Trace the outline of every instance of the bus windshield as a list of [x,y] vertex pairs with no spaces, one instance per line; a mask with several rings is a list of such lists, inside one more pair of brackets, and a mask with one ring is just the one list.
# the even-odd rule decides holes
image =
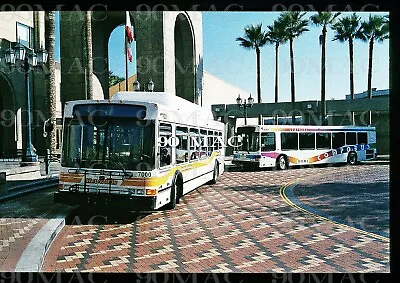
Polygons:
[[253,127],[242,127],[237,129],[237,135],[241,137],[242,139],[242,145],[237,149],[240,151],[249,151],[247,152],[253,151],[251,152],[259,151],[260,147],[259,137],[259,133],[255,132],[255,128]]
[[62,162],[61,166],[79,168],[99,168],[121,170],[131,170],[146,171],[154,169],[155,159],[155,155],[154,151],[155,145],[155,125],[153,120],[140,120],[136,118],[102,116],[104,117],[87,117],[71,118],[65,119]]

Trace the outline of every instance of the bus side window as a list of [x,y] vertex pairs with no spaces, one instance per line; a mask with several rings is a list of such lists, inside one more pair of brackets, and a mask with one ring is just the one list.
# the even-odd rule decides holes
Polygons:
[[267,133],[261,133],[261,151],[272,151],[276,150],[275,132],[269,132]]
[[329,133],[325,133],[321,132],[323,133],[316,133],[316,148],[319,149],[330,149],[331,147],[331,134]]
[[313,149],[315,149],[315,133],[299,133],[299,146],[300,150]]
[[172,150],[171,146],[168,142],[172,136],[172,126],[169,124],[164,123],[160,123],[159,128],[159,135],[160,141],[162,141],[159,147],[160,163],[160,167],[167,166],[171,164],[172,162],[172,156],[171,158]]
[[343,132],[340,132],[336,133],[332,133],[332,148],[334,149],[339,148],[345,145],[345,133]]
[[357,134],[358,140],[358,144],[368,144],[368,140],[367,133],[363,132],[358,132]]
[[357,144],[356,137],[356,133],[354,132],[346,132],[346,144],[349,145],[355,145]]
[[188,156],[188,128],[184,127],[178,127],[180,126],[176,127],[176,137],[178,138],[179,142],[178,146],[176,148],[176,159],[177,163],[181,163],[186,162],[189,160]]
[[206,158],[207,156],[207,141],[208,143],[207,136],[207,131],[205,130],[200,130],[200,139],[201,143],[200,152],[200,158]]
[[214,140],[213,135],[213,131],[208,131],[208,138],[207,136],[208,141],[207,154],[209,156],[211,156],[213,152],[213,146]]
[[190,160],[195,160],[199,158],[200,148],[200,141],[199,130],[195,128],[190,128],[190,135],[189,148],[189,152]]
[[282,134],[281,132],[281,149],[284,150],[298,150],[298,133],[287,133],[283,132]]

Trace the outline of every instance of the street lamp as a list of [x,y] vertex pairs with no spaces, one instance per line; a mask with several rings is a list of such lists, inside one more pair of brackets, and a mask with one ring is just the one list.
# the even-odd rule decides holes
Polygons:
[[236,100],[237,104],[239,107],[244,109],[245,121],[245,125],[247,125],[247,108],[251,108],[253,104],[254,100],[251,96],[251,93],[246,103],[246,99],[245,98],[242,104],[242,99],[239,94]]
[[[152,80],[151,78],[150,81],[146,84],[148,85],[144,85],[143,90],[144,92],[147,86],[147,91],[152,92],[154,91],[154,85],[155,85],[153,81]],[[136,80],[133,84],[134,91],[140,91],[140,84],[138,80]]]
[[29,165],[38,162],[38,157],[35,149],[32,143],[32,131],[31,124],[32,118],[30,100],[31,93],[29,78],[29,73],[32,68],[38,65],[42,65],[47,62],[48,52],[41,47],[35,54],[34,50],[19,43],[17,43],[13,50],[11,47],[5,51],[5,60],[7,64],[11,67],[15,66],[18,60],[22,62],[22,69],[25,75],[25,86],[27,98],[27,125],[28,123],[27,132],[26,146],[22,160],[21,165]]
[[154,88],[154,83],[151,78],[149,82],[147,85],[148,91],[153,92]]
[[133,84],[134,91],[140,91],[140,84],[138,80],[135,80],[135,82]]

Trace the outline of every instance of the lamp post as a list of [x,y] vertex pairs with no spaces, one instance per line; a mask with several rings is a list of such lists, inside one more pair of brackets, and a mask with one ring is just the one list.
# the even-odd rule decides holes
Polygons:
[[38,157],[35,149],[32,143],[32,130],[31,126],[32,120],[30,95],[31,97],[30,81],[29,77],[30,73],[30,70],[38,65],[44,65],[47,61],[48,54],[45,49],[41,48],[36,52],[32,49],[25,46],[19,43],[17,43],[13,49],[9,48],[9,49],[5,51],[5,60],[7,64],[11,67],[16,65],[17,61],[19,61],[23,64],[21,66],[23,72],[25,76],[25,87],[27,98],[27,135],[25,151],[24,150],[22,159],[21,166],[30,164],[38,162]]
[[246,98],[242,103],[242,99],[239,94],[236,100],[237,104],[239,107],[244,109],[245,121],[245,125],[247,125],[247,108],[251,108],[253,104],[254,100],[251,96],[251,93],[246,103]]

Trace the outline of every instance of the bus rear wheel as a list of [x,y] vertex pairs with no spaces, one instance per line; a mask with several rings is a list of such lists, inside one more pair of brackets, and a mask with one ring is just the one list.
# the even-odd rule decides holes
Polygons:
[[219,166],[218,162],[216,162],[214,167],[213,174],[213,179],[208,183],[212,184],[216,184],[217,180],[219,176]]
[[347,159],[347,163],[351,165],[356,165],[357,163],[357,154],[354,152],[350,152],[348,155]]
[[288,168],[288,164],[287,159],[285,155],[280,155],[277,159],[276,164],[276,168],[279,170],[284,170]]

